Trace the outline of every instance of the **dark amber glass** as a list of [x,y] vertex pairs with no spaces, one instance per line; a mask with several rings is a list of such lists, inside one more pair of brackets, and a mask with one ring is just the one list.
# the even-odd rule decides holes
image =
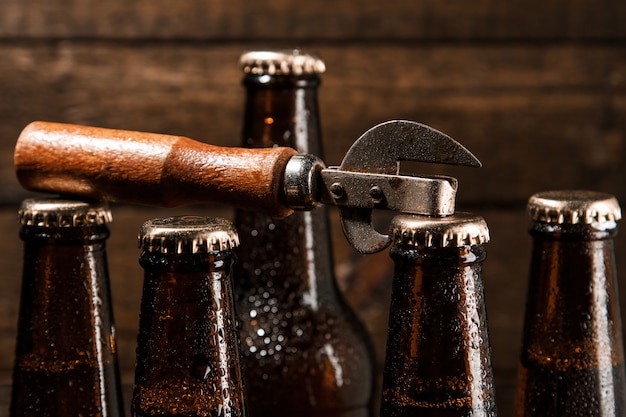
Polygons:
[[[139,260],[145,272],[141,305],[134,389],[131,410],[135,417],[180,416],[188,417],[223,416],[237,417],[246,416],[245,411],[232,292],[231,273],[235,257],[230,248],[236,245],[236,234],[229,223],[220,219],[187,216],[152,220],[144,224],[142,231],[143,250]],[[212,247],[216,234],[222,234],[222,238],[218,237],[218,246]]]
[[[311,212],[297,212],[285,219],[274,219],[264,215],[238,210],[235,221],[241,240],[238,262],[235,268],[235,290],[241,327],[242,356],[249,411],[253,417],[270,416],[370,416],[374,386],[373,353],[368,335],[341,295],[336,284],[326,208],[321,207]],[[319,75],[314,72],[279,74],[270,75],[256,68],[245,75],[244,82],[247,93],[243,134],[245,147],[290,146],[302,153],[322,155],[317,97]],[[270,53],[274,58],[281,53]]]
[[115,342],[115,336],[105,249],[105,242],[109,235],[106,220],[109,215],[105,207],[80,202],[59,200],[26,200],[19,215],[23,225],[20,234],[24,244],[23,276],[11,406],[11,417],[38,416],[124,416]]
[[[489,339],[481,271],[486,252],[481,242],[486,240],[487,232],[481,237],[460,240],[459,244],[450,243],[447,247],[430,246],[429,239],[439,240],[474,232],[477,225],[487,231],[481,218],[456,214],[445,220],[424,218],[414,225],[419,216],[403,216],[391,226],[398,228],[397,240],[391,250],[391,256],[394,261],[394,272],[387,344],[384,371],[381,417],[423,416],[428,417],[491,417],[497,415]],[[422,241],[408,237],[421,233],[427,237]],[[469,225],[470,232],[462,230]],[[460,218],[458,225],[454,218]]]
[[614,240],[617,230],[615,221],[570,224],[544,219],[531,222],[530,231],[533,240],[523,338],[519,369],[515,416],[575,417],[626,416],[626,387],[621,327],[617,291]]

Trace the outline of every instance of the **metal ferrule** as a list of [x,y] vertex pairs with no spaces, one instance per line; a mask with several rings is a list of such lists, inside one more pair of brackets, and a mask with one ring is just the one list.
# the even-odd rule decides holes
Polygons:
[[317,200],[318,188],[317,181],[319,177],[319,172],[326,167],[324,162],[316,156],[311,154],[299,154],[292,157],[288,162],[285,169],[284,184],[284,192],[286,203],[289,207],[295,210],[311,210],[320,204]]

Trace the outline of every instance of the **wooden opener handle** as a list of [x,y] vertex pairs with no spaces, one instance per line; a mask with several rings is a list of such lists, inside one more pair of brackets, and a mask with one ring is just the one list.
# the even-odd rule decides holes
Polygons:
[[19,183],[29,190],[72,195],[123,202],[156,205],[170,207],[198,203],[220,203],[282,216],[290,215],[291,211],[282,200],[282,186],[285,166],[296,151],[290,148],[236,148],[213,146],[184,137],[45,122],[33,122],[23,130],[17,142],[14,155],[14,164]]

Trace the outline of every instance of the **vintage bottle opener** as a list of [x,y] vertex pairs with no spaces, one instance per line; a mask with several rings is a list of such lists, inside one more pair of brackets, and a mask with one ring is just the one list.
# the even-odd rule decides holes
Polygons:
[[376,125],[358,138],[347,152],[340,166],[327,167],[318,157],[308,154],[298,154],[292,148],[244,148],[218,147],[183,137],[35,121],[24,129],[16,143],[14,162],[18,181],[29,190],[132,203],[171,206],[199,203],[218,203],[267,212],[277,216],[287,216],[294,210],[310,210],[320,203],[338,206],[345,235],[350,244],[361,253],[372,253],[382,250],[390,244],[389,236],[377,232],[371,222],[374,208],[431,216],[446,216],[454,213],[457,182],[453,177],[400,175],[399,170],[400,161],[426,162],[480,167],[479,160],[452,138],[430,127],[413,121],[393,120]]

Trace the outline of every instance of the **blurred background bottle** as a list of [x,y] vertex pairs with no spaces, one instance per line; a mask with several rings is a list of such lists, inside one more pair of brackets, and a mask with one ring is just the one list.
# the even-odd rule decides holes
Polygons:
[[105,245],[109,232],[106,224],[112,219],[108,208],[102,204],[60,199],[28,199],[23,202],[18,216],[21,226],[20,236],[24,243],[24,259],[17,342],[10,413],[12,417],[39,416],[124,416],[124,411],[118,366]]
[[232,292],[232,267],[235,257],[232,250],[238,243],[237,234],[231,223],[223,219],[192,216],[182,216],[151,220],[144,223],[140,233],[141,256],[139,261],[145,272],[139,328],[135,380],[131,410],[134,417],[161,417],[168,416],[195,417],[206,416],[241,417],[246,415],[240,369],[238,337]]
[[462,213],[443,218],[408,215],[397,215],[390,225],[393,242],[391,256],[394,261],[394,273],[383,381],[382,417],[435,416],[440,417],[496,416],[495,394],[481,269],[486,254],[483,244],[489,240],[489,231],[482,217]]
[[[374,388],[374,355],[368,335],[341,295],[335,278],[327,212],[326,208],[320,207],[310,212],[297,212],[284,219],[274,219],[265,215],[240,210],[236,212],[235,222],[241,241],[239,260],[235,268],[235,282],[238,314],[241,322],[242,357],[246,390],[250,413],[253,417],[293,415],[308,416],[365,416],[371,414]],[[320,59],[298,50],[290,51],[253,51],[240,57],[245,76],[243,82],[247,92],[243,130],[243,145],[247,147],[285,146],[294,148],[301,153],[311,153],[323,158],[317,98],[317,90],[324,64]]]
[[617,291],[614,242],[621,213],[617,200],[609,194],[586,191],[555,191],[536,194],[529,199],[530,233],[533,240],[522,347],[519,367],[515,416],[591,416],[626,416],[626,387],[621,326]]

